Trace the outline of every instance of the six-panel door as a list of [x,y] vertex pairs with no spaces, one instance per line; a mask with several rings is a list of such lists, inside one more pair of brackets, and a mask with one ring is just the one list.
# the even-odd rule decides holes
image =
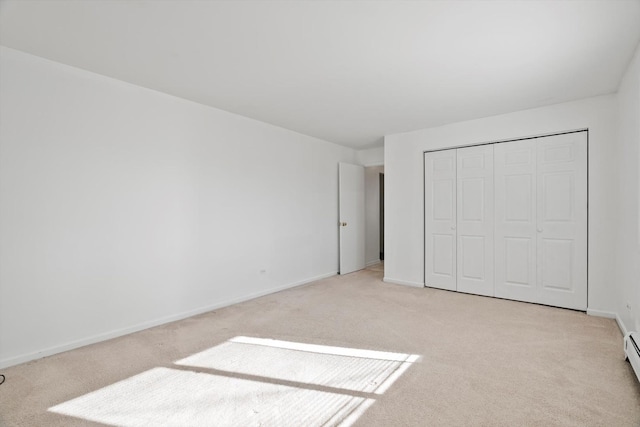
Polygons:
[[364,167],[346,163],[339,163],[339,238],[339,274],[346,274],[365,268],[365,220]]
[[456,150],[445,150],[437,152],[425,153],[424,159],[425,179],[425,280],[426,286],[449,290],[456,290],[456,165]]
[[494,149],[495,181],[495,296],[522,301],[536,302],[538,297],[536,274],[537,244],[536,219],[537,139],[524,140],[497,144]]
[[490,296],[494,296],[494,261],[493,257],[494,233],[493,220],[494,214],[493,194],[494,190],[493,175],[493,144],[456,149],[457,164],[457,291]]
[[554,306],[585,310],[587,306],[587,139],[586,132],[581,132],[540,138],[537,147],[537,282],[539,294],[537,302]]

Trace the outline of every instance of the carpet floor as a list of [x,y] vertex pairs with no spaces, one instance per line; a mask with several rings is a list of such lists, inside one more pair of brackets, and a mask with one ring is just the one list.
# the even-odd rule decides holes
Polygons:
[[622,351],[622,335],[613,320],[588,316],[581,312],[425,288],[421,289],[383,283],[380,265],[343,276],[337,276],[133,334],[5,369],[6,381],[0,388],[0,425],[7,427],[113,425],[133,427],[154,425],[181,426],[308,426],[312,425],[415,426],[640,426],[640,385]]

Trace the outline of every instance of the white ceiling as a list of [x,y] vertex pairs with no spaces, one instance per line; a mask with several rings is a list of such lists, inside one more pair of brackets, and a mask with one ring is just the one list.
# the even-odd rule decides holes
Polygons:
[[0,41],[2,45],[205,104],[358,149],[381,145],[383,135],[615,92],[640,38],[640,1],[595,0],[503,1],[196,1],[182,0],[144,1],[104,0],[82,1],[56,0],[34,1],[1,0],[0,5]]

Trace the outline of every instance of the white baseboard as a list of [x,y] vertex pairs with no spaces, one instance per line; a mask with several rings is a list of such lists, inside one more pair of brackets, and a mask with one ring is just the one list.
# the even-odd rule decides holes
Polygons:
[[382,263],[381,262],[378,258],[377,260],[369,261],[366,263],[366,267],[369,267],[375,265]]
[[424,288],[424,284],[420,282],[405,281],[405,280],[396,279],[388,277],[384,277],[383,280],[384,282],[389,283],[402,285],[415,287]]
[[628,333],[628,331],[620,317],[616,314],[616,316],[615,318],[618,326],[624,338]]
[[591,309],[587,309],[587,314],[591,316],[601,317],[606,318],[615,319],[618,327],[620,330],[623,336],[627,336],[627,330],[623,322],[620,317],[617,313]]
[[602,310],[589,309],[588,307],[587,311],[587,315],[598,317],[608,318],[615,319],[617,316],[617,314],[613,312],[601,311]]
[[54,346],[34,352],[0,360],[0,369],[5,368],[67,351],[115,338],[137,332],[157,326],[180,320],[225,307],[281,291],[333,276],[338,273],[332,272],[301,280],[285,285],[261,291],[244,296],[215,303],[195,309],[149,321],[85,338]]

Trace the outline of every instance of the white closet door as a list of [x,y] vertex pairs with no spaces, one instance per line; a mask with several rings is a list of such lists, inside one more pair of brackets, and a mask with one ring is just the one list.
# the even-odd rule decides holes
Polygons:
[[495,178],[495,296],[515,300],[533,302],[537,301],[536,268],[536,179],[537,175],[536,164],[536,139],[525,140],[494,144]]
[[456,150],[445,150],[436,152],[425,153],[424,157],[425,169],[424,183],[425,195],[425,285],[431,287],[450,290],[456,290]]
[[537,160],[538,167],[537,188],[537,268],[537,281],[540,292],[538,302],[550,305],[582,310],[587,309],[587,132],[580,132],[542,138],[538,141]]
[[587,132],[574,133],[527,140],[495,144],[495,207],[496,211],[495,254],[496,281],[495,296],[581,310],[587,309]]
[[457,290],[463,292],[489,296],[494,296],[494,187],[493,144],[457,149]]

